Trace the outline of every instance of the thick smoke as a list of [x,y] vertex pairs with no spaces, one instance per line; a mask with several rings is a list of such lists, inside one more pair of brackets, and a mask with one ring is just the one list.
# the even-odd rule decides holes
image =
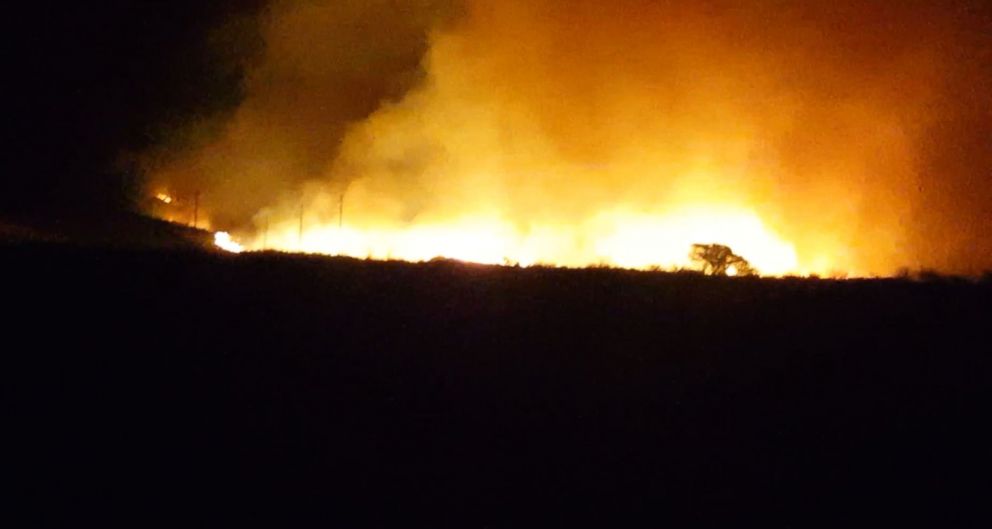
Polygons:
[[150,175],[149,190],[167,189],[184,197],[199,193],[216,224],[245,226],[256,212],[286,194],[299,194],[297,185],[322,176],[335,157],[348,126],[367,117],[386,101],[400,98],[424,77],[420,64],[428,45],[428,31],[452,18],[455,7],[450,0],[354,0],[340,1],[274,0],[254,24],[237,23],[218,28],[216,40],[221,54],[240,38],[235,33],[241,28],[243,39],[254,39],[260,31],[265,51],[243,57],[245,98],[233,116],[225,116],[222,124],[194,119],[175,136],[186,147],[178,150],[169,145],[148,152],[144,163]]
[[890,273],[902,265],[969,273],[992,265],[992,244],[984,237],[992,196],[987,181],[992,162],[990,134],[988,13],[961,5],[935,6],[929,2],[798,1],[790,2],[519,0],[448,2],[279,2],[269,11],[263,28],[267,52],[247,80],[245,101],[219,138],[155,168],[155,184],[202,188],[214,218],[241,225],[294,224],[302,205],[310,222],[334,222],[343,192],[349,223],[392,228],[465,217],[499,217],[523,232],[542,225],[579,225],[605,213],[659,214],[684,205],[711,204],[749,208],[794,245],[803,263],[810,268],[834,267],[864,273]]

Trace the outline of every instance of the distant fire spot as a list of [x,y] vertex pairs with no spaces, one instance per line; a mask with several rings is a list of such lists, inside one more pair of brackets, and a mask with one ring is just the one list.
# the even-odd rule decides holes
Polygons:
[[232,239],[231,235],[227,232],[217,232],[214,239],[215,245],[223,250],[233,253],[240,253],[244,251],[244,247]]

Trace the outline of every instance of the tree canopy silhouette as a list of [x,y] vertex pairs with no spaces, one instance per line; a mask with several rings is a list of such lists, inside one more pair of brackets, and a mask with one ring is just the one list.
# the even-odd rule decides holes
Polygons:
[[755,271],[746,259],[734,253],[728,246],[717,244],[693,244],[689,257],[694,261],[702,263],[702,272],[709,275],[728,275],[739,276],[754,275]]

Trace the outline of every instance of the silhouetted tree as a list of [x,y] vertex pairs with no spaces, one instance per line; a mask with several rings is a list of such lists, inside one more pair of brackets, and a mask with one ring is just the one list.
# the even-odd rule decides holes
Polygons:
[[710,275],[727,275],[730,270],[734,271],[729,275],[752,275],[756,273],[747,260],[733,252],[728,246],[717,244],[694,244],[690,253],[690,258],[695,261],[701,262],[703,272]]

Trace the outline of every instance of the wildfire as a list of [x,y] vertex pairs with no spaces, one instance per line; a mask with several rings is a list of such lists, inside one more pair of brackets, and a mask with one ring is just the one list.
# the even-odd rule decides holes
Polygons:
[[695,245],[726,248],[743,263],[715,267],[720,273],[777,275],[886,276],[906,265],[946,270],[987,268],[984,225],[989,198],[974,176],[984,169],[982,142],[986,99],[970,88],[989,84],[972,18],[925,1],[893,9],[864,2],[807,1],[779,10],[754,0],[726,10],[693,0],[611,2],[550,0],[436,1],[410,2],[283,2],[250,24],[231,24],[232,38],[263,44],[235,62],[244,66],[236,106],[209,119],[195,119],[136,158],[152,193],[141,203],[160,218],[211,232],[211,216],[249,250],[273,250],[413,261],[446,258],[496,264],[662,268],[700,267],[689,255]]
[[[445,258],[483,264],[538,265],[577,267],[590,266],[608,266],[631,269],[667,269],[694,268],[698,265],[690,261],[689,252],[692,244],[718,242],[728,245],[748,259],[757,271],[767,276],[801,272],[794,246],[765,225],[754,213],[741,209],[697,206],[684,208],[668,213],[605,212],[580,223],[552,223],[520,225],[502,217],[465,217],[442,221],[413,223],[403,226],[363,226],[334,222],[312,226],[301,231],[291,220],[273,225],[271,233],[259,233],[246,247],[253,250],[267,249],[375,259],[421,262],[437,258]],[[218,234],[218,247],[231,242],[229,235]]]
[[232,239],[231,235],[227,232],[215,232],[214,244],[218,247],[226,251],[233,253],[240,253],[244,251],[244,247]]

